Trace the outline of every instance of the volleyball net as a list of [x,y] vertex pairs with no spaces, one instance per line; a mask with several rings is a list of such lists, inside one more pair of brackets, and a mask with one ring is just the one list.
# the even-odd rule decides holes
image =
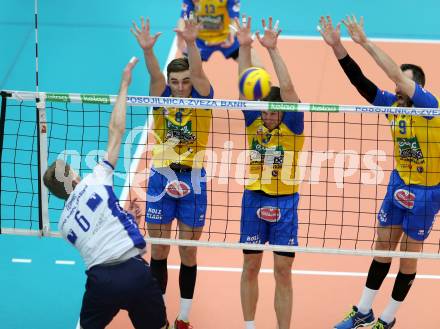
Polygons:
[[[130,201],[137,200],[145,217],[148,182],[152,165],[154,148],[163,144],[151,128],[153,120],[153,107],[169,108],[212,109],[212,119],[206,132],[210,136],[202,161],[206,171],[207,209],[203,234],[199,241],[179,240],[178,230],[174,223],[170,239],[149,238],[146,225],[142,220],[140,227],[147,240],[154,243],[215,247],[367,255],[382,255],[405,257],[440,258],[440,231],[434,223],[428,238],[423,242],[422,252],[415,254],[393,251],[374,251],[374,242],[377,237],[378,212],[386,192],[390,174],[395,168],[395,151],[389,123],[384,115],[440,116],[440,109],[428,109],[321,104],[260,102],[229,100],[184,99],[140,96],[127,96],[127,127],[114,177],[115,191],[125,208]],[[0,125],[1,133],[1,203],[0,232],[4,234],[59,236],[56,225],[65,203],[49,193],[42,183],[42,176],[48,165],[57,159],[66,160],[82,177],[90,172],[106,152],[109,118],[117,96],[3,91]],[[242,111],[250,110],[293,111],[304,111],[304,146],[298,154],[294,184],[299,185],[298,224],[298,247],[239,243],[243,191],[249,179],[249,162],[253,161]],[[264,150],[266,158],[271,158],[272,166],[284,155],[283,149]],[[418,152],[410,143],[401,147],[402,152]],[[177,186],[169,193],[186,194],[185,189]],[[278,171],[270,171],[274,175],[283,174]],[[180,122],[183,135],[186,128]],[[171,137],[181,140],[182,135]]]

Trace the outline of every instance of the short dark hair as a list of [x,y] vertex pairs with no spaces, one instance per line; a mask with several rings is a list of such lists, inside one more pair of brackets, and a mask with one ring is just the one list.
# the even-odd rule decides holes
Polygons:
[[[70,172],[70,166],[62,160],[56,160],[50,165],[44,174],[43,179],[44,184],[52,194],[61,199],[66,200],[68,199],[70,194],[66,191],[65,182],[61,177],[69,178]],[[74,182],[71,183],[75,186],[75,185]]]
[[268,96],[265,97],[260,100],[264,101],[270,101],[279,102],[283,102],[280,92],[280,88],[276,86],[271,86],[270,92],[269,92]]
[[168,64],[167,69],[167,78],[169,77],[170,73],[176,72],[180,72],[184,71],[189,70],[189,62],[187,58],[185,57],[181,57],[183,58],[178,58],[173,60]]
[[402,71],[411,70],[413,74],[413,79],[415,82],[423,87],[424,87],[425,83],[425,74],[422,68],[419,66],[412,64],[402,64],[400,67]]

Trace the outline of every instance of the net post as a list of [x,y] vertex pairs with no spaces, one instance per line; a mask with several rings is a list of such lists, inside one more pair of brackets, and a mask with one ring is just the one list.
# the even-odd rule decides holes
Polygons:
[[[0,124],[0,203],[1,201],[1,195],[3,190],[3,186],[2,165],[3,146],[4,138],[5,121],[6,117],[7,99],[9,97],[11,97],[11,94],[7,92],[3,91],[0,92],[1,98],[1,103]],[[0,211],[0,234],[2,234],[2,226],[1,224],[2,220],[2,216]]]
[[38,166],[38,191],[39,199],[38,197],[39,207],[39,230],[43,236],[50,234],[50,226],[48,212],[48,191],[43,182],[43,178],[44,174],[47,169],[48,154],[47,139],[46,102],[43,94],[43,98],[37,97],[36,100],[36,120],[38,128],[37,133]]

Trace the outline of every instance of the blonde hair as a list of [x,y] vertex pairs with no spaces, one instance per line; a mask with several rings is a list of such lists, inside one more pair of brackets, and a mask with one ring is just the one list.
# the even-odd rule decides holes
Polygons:
[[69,165],[62,160],[56,160],[50,165],[44,174],[43,179],[44,184],[49,190],[53,194],[57,197],[64,200],[68,199],[71,192],[75,187],[77,183],[72,180],[71,173],[71,169]]

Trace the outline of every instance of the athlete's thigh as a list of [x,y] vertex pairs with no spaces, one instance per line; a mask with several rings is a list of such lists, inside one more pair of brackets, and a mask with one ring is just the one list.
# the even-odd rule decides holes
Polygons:
[[203,229],[203,227],[194,227],[186,224],[180,221],[178,221],[179,235],[179,239],[188,240],[199,240],[201,236]]
[[152,173],[150,176],[147,189],[146,206],[146,215],[145,220],[147,224],[170,224],[176,216],[176,200],[169,195],[167,187],[169,185],[167,177],[156,170],[152,169]]
[[261,219],[259,215],[259,211],[264,201],[261,195],[253,191],[245,190],[242,197],[242,203],[240,227],[240,243],[248,243],[263,244],[267,242],[268,238],[267,232],[268,228],[268,223]]
[[147,225],[148,235],[153,238],[169,238],[171,237],[172,223],[166,224],[157,224],[147,223]]
[[380,227],[401,226],[403,222],[405,216],[408,212],[396,205],[395,198],[395,190],[394,186],[390,185],[389,184],[387,192],[383,200],[377,216],[378,223]]
[[270,207],[272,212],[278,214],[277,220],[269,225],[269,243],[276,245],[297,246],[298,244],[297,234],[298,230],[298,219],[297,210],[299,199],[299,194],[295,193],[294,195],[288,196],[284,196],[274,199]]
[[[176,201],[177,207],[176,216],[180,224],[181,223],[192,228],[200,228],[204,226],[206,217],[207,203],[206,172],[202,169],[199,173],[198,169],[193,169],[194,172],[190,173],[186,173],[180,177],[181,180],[181,184],[185,184],[187,193]],[[195,176],[199,177],[193,179]]]
[[92,268],[91,270],[87,271],[88,275],[85,294],[84,294],[80,314],[80,324],[83,329],[103,329],[110,323],[113,318],[119,311],[121,307],[119,300],[116,300],[112,290],[112,279],[106,269],[98,268]]
[[161,290],[156,280],[151,277],[151,274],[145,281],[145,283],[139,285],[138,293],[138,297],[135,303],[127,310],[130,318],[135,329],[159,329],[166,325],[166,311]]
[[417,240],[412,238],[406,234],[404,233],[402,236],[400,244],[400,250],[404,252],[420,252],[422,249],[424,244],[422,240]]
[[109,324],[119,311],[119,308],[91,300],[85,293],[80,313],[80,322],[81,328],[86,329],[103,329]]
[[413,201],[410,205],[412,206],[403,223],[404,232],[412,239],[418,241],[423,241],[427,239],[430,233],[435,220],[435,217],[438,212],[440,207],[439,192],[439,187],[414,187],[406,191]]
[[376,250],[381,250],[394,251],[399,243],[403,233],[402,226],[398,225],[393,225],[391,226],[385,226],[387,227],[379,226],[376,228],[375,247]]
[[124,272],[131,272],[130,278],[134,285],[130,286],[131,289],[127,289],[126,299],[127,299],[126,309],[133,324],[136,329],[145,329],[149,328],[154,329],[160,329],[166,324],[166,314],[164,302],[159,284],[152,274],[149,266],[144,259],[137,257],[129,261],[124,269]]

